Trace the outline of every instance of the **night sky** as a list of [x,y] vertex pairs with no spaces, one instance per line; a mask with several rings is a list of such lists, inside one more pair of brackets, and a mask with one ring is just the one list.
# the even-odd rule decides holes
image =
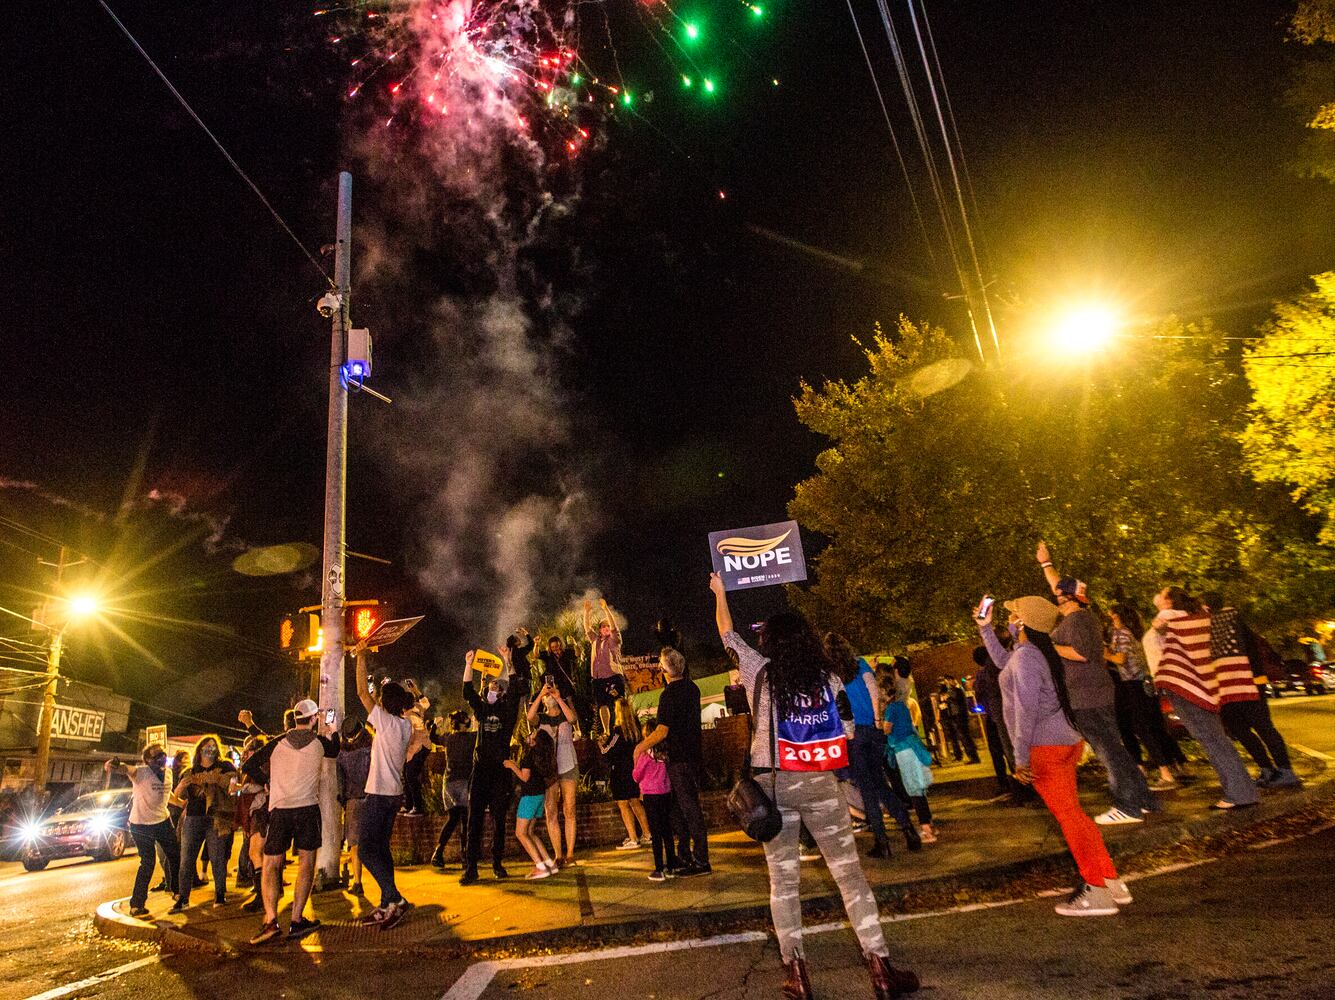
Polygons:
[[[328,324],[314,310],[321,280],[93,1],[10,11],[11,40],[0,219],[0,282],[9,344],[0,479],[38,486],[0,488],[0,514],[117,563],[180,546],[137,580],[139,609],[217,623],[240,639],[134,621],[125,627],[162,665],[151,666],[121,641],[71,647],[69,672],[219,719],[243,701],[275,709],[282,663],[267,654],[280,613],[319,599],[312,574],[255,581],[227,568],[241,546],[320,540]],[[568,304],[569,333],[551,357],[573,438],[554,468],[528,462],[505,480],[578,478],[589,501],[584,547],[558,575],[602,590],[630,618],[629,651],[647,650],[657,616],[675,616],[698,654],[710,654],[707,532],[782,519],[794,483],[810,473],[821,442],[796,424],[790,401],[801,381],[858,376],[862,359],[852,340],[902,313],[945,324],[967,345],[963,316],[927,255],[843,4],[781,1],[730,65],[725,90],[707,107],[674,89],[671,69],[612,0],[608,17],[624,73],[642,92],[635,114],[615,115],[567,183],[580,191],[546,275]],[[1025,307],[1082,288],[1117,294],[1144,315],[1210,315],[1233,332],[1248,333],[1274,300],[1330,264],[1335,248],[1335,192],[1285,170],[1302,137],[1301,116],[1282,101],[1301,48],[1284,40],[1289,5],[1030,0],[1027,4],[934,3],[929,8],[971,172],[1003,338],[1022,327]],[[396,226],[394,175],[367,179],[358,149],[367,120],[346,106],[347,68],[306,4],[122,2],[113,6],[310,248],[332,241],[334,175],[353,169],[358,225]],[[492,609],[433,599],[416,576],[430,528],[419,491],[385,455],[394,419],[365,397],[352,401],[349,547],[393,560],[391,569],[350,562],[351,596],[384,596],[432,619],[395,654],[418,675],[453,682],[463,648],[500,637],[475,634]],[[441,294],[466,298],[481,286],[466,234],[446,232],[395,281],[359,269],[353,319],[376,334],[376,387],[408,404],[432,370],[421,363],[420,322]],[[1,526],[5,606],[29,611],[49,544]],[[873,4],[856,2],[901,140],[911,140]],[[756,235],[756,226],[866,264],[861,272],[831,266]],[[771,592],[739,600],[741,616],[758,616],[782,597]],[[150,490],[180,502],[144,502]]]

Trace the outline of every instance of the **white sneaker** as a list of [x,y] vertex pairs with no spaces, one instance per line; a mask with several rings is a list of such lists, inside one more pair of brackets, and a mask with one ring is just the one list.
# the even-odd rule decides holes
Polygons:
[[640,838],[638,843],[641,848],[650,848],[652,845],[652,840],[651,836],[645,836]]
[[1106,886],[1093,886],[1082,882],[1068,900],[1055,906],[1055,911],[1058,915],[1076,917],[1115,915],[1119,910]]
[[1108,891],[1112,899],[1117,905],[1121,906],[1129,904],[1133,901],[1133,897],[1125,881],[1120,879],[1109,879],[1105,881],[1105,887]]
[[1139,824],[1144,822],[1144,816],[1134,816],[1123,811],[1116,807],[1112,807],[1106,812],[1095,817],[1095,822],[1100,825],[1120,825]]
[[636,850],[640,849],[640,845],[639,841],[631,838],[626,838],[621,844],[617,845],[616,850],[621,851]]
[[550,868],[545,865],[540,865],[535,867],[525,876],[527,880],[535,880],[544,879],[550,877],[553,873]]

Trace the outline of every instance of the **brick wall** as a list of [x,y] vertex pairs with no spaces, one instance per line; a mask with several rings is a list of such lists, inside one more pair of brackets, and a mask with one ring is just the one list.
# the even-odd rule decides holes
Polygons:
[[[392,853],[397,864],[420,864],[428,861],[435,847],[446,817],[442,815],[407,816],[400,814],[396,819],[391,842]],[[626,838],[617,803],[610,801],[577,803],[577,849],[614,846]],[[726,809],[726,791],[710,791],[702,794],[702,803],[710,831],[731,831],[736,827]],[[513,804],[506,821],[506,856],[513,859],[523,854],[514,836],[514,812]],[[489,816],[484,828],[480,857],[485,865],[490,857],[491,825]],[[459,863],[459,839],[456,831],[446,849],[446,862]],[[539,818],[536,827],[545,835],[544,822]]]

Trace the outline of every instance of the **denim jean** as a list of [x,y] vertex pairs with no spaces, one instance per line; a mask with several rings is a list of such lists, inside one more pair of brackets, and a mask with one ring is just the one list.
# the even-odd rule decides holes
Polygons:
[[233,839],[231,833],[222,836],[217,832],[213,817],[185,815],[181,822],[180,862],[178,872],[178,899],[188,905],[195,878],[196,864],[202,847],[207,844],[209,860],[212,870],[216,899],[221,899],[225,896],[227,868]]
[[132,909],[145,907],[157,856],[158,848],[162,851],[164,878],[170,890],[176,891],[180,846],[169,819],[153,824],[130,824],[130,833],[137,847],[139,863],[130,903]]
[[1169,696],[1175,711],[1193,737],[1200,743],[1221,781],[1224,800],[1237,805],[1251,805],[1260,801],[1256,786],[1246,769],[1218,714],[1201,708],[1185,698],[1170,692]]
[[360,828],[358,854],[364,868],[369,871],[381,890],[381,907],[400,902],[403,898],[397,889],[390,843],[395,820],[400,806],[401,796],[391,796],[367,794],[362,801],[359,813]]
[[1114,708],[1110,705],[1105,707],[1073,709],[1077,728],[1105,768],[1109,782],[1111,798],[1115,807],[1133,817],[1141,817],[1143,810],[1156,811],[1160,808],[1149,789],[1145,777],[1122,741]]
[[882,807],[889,812],[901,829],[908,829],[911,824],[905,804],[892,790],[886,776],[885,763],[886,737],[877,727],[869,725],[856,725],[854,739],[849,744],[849,756],[853,774],[853,781],[863,799],[863,807],[868,827],[877,840],[886,836]]

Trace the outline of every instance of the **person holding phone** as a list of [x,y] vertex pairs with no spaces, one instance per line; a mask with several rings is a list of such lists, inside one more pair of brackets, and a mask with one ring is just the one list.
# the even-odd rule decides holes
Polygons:
[[368,670],[366,644],[364,640],[353,648],[356,664],[356,689],[374,731],[365,796],[360,810],[359,853],[364,869],[370,872],[381,890],[381,902],[362,923],[388,931],[400,922],[410,906],[396,887],[394,865],[390,845],[395,820],[404,792],[404,768],[413,726],[406,715],[414,705],[414,696],[402,685],[389,680],[381,685],[378,698],[368,691]]
[[[528,706],[527,715],[529,723],[548,733],[556,746],[556,780],[546,788],[545,821],[559,868],[571,864],[576,834],[576,818],[575,801],[578,778],[578,765],[574,743],[575,712],[553,676],[548,674],[539,697]],[[564,851],[562,834],[564,829]]]
[[261,782],[267,764],[269,792],[269,821],[263,849],[261,882],[264,917],[260,930],[249,940],[252,945],[261,945],[277,939],[282,934],[276,917],[282,882],[281,870],[285,856],[294,846],[299,858],[287,939],[296,941],[318,929],[321,921],[304,917],[314,878],[315,861],[322,835],[319,796],[320,776],[324,759],[337,759],[340,745],[338,734],[329,730],[315,701],[305,698],[295,705],[293,727],[254,752],[244,763],[246,777]]
[[1033,785],[1059,826],[1079,870],[1080,881],[1068,899],[1054,907],[1059,915],[1076,917],[1114,915],[1133,898],[1111,860],[1098,825],[1083,810],[1077,793],[1076,768],[1084,747],[1067,687],[1067,672],[1051,637],[1060,619],[1059,609],[1043,597],[1027,596],[1006,602],[1014,648],[1007,652],[991,626],[992,612],[977,622],[981,638],[993,661],[1003,666],[1000,677],[1007,728],[1012,738],[1016,764],[1016,781]]

